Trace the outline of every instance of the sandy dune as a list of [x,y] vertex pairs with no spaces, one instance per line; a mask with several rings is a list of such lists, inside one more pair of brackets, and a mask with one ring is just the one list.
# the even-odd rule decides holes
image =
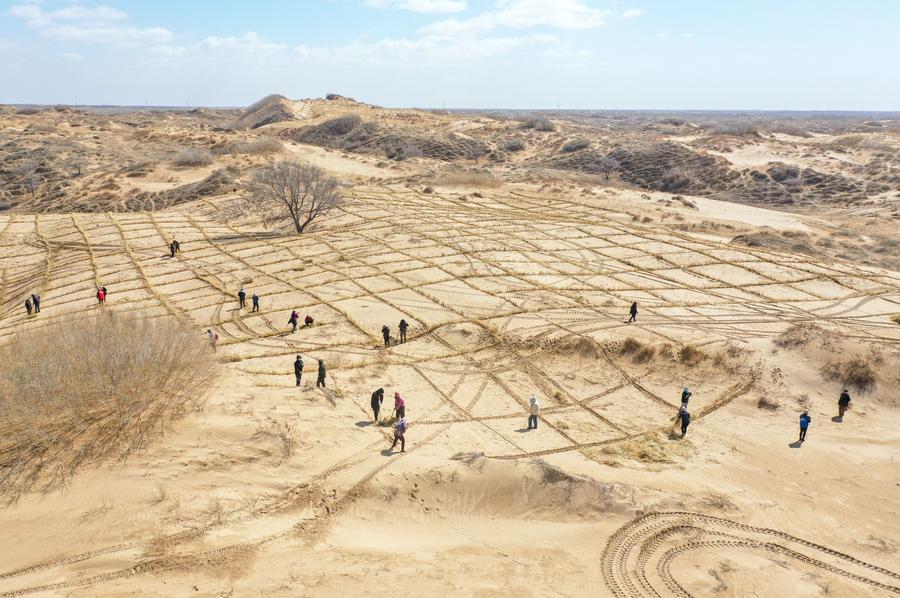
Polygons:
[[[109,287],[109,312],[185,319],[202,338],[209,327],[218,330],[223,373],[202,410],[171,424],[157,441],[125,463],[90,464],[61,491],[28,495],[0,510],[0,596],[234,595],[297,596],[371,595],[554,596],[886,596],[900,593],[900,428],[895,424],[900,406],[900,272],[846,259],[834,230],[848,221],[889,258],[895,198],[885,194],[869,215],[852,214],[840,204],[788,213],[686,191],[680,194],[547,164],[559,143],[587,126],[559,124],[554,137],[493,117],[384,110],[340,100],[291,102],[242,121],[255,132],[226,130],[235,113],[99,118],[51,112],[52,131],[2,130],[19,145],[64,151],[96,134],[121,145],[100,145],[85,176],[30,197],[17,188],[14,207],[0,214],[0,341],[96,312],[95,287]],[[251,170],[269,158],[296,156],[320,165],[348,184],[347,204],[301,237],[264,229],[256,222],[222,217]],[[299,142],[294,138],[353,109],[380,127],[360,150]],[[374,424],[368,397],[378,387],[405,397],[410,425],[405,452],[390,451],[390,427]],[[828,374],[852,357],[871,365],[875,382],[870,392],[853,392],[853,407],[842,421],[835,417],[841,381]],[[740,162],[768,152],[812,152],[823,140],[729,140],[735,150],[709,149]],[[466,159],[454,153],[506,134],[528,139],[522,154]],[[374,151],[401,129],[436,152],[392,160]],[[171,163],[172,147],[200,143],[218,151],[209,165],[182,168]],[[813,239],[803,251],[737,240],[758,230]],[[663,126],[622,121],[621,139],[642,148]],[[672,427],[683,387],[690,387],[693,421],[684,439]],[[229,144],[256,136],[284,143],[275,154],[243,154]],[[380,331],[386,323],[395,338],[401,317],[410,323],[409,342],[384,348]],[[261,296],[261,311],[238,310],[236,293],[242,287]],[[537,394],[543,408],[537,432],[526,428],[528,397]],[[315,317],[315,326],[291,333],[287,320],[292,308]],[[26,318],[21,301],[29,292],[42,295],[42,314]],[[797,417],[807,409],[814,419],[805,444],[797,441]],[[717,146],[726,142],[699,133],[681,136],[679,143]],[[85,137],[56,122],[65,118],[98,128]],[[307,361],[302,386],[295,386],[292,365],[296,353]],[[328,365],[327,388],[315,388],[315,359]],[[184,251],[170,258],[166,244],[175,237]],[[630,302],[639,302],[637,322],[627,323]],[[853,146],[863,164],[876,150]],[[605,129],[591,143],[612,144]],[[639,165],[622,175],[645,176]]]

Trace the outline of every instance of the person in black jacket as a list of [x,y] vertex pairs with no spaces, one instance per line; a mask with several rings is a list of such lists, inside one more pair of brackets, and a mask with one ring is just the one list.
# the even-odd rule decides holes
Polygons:
[[318,362],[318,374],[316,387],[320,387],[325,388],[326,384],[326,368],[323,360],[319,359]]
[[258,295],[255,291],[251,297],[252,301],[252,312],[258,312],[259,310],[259,297]]
[[399,324],[400,338],[400,343],[405,343],[407,340],[407,332],[409,325],[405,319],[401,319]]
[[384,388],[380,388],[372,393],[371,398],[371,407],[373,411],[374,419],[375,423],[378,423],[380,410],[382,404],[384,399]]
[[382,334],[384,341],[385,348],[390,346],[390,328],[386,325],[385,324],[382,328]]
[[846,411],[850,407],[851,399],[847,389],[844,389],[839,398],[838,404],[839,408],[839,413],[838,418],[842,419]]
[[679,413],[679,417],[681,421],[681,427],[682,439],[686,434],[686,432],[691,421],[691,416],[686,408],[682,408]]
[[239,302],[239,306],[241,309],[245,307],[246,299],[246,294],[245,289],[241,288],[238,293]]
[[302,375],[304,367],[304,364],[301,355],[298,354],[294,363],[294,369],[296,381],[296,386],[301,386]]
[[27,312],[27,316],[32,314],[33,306],[32,301],[30,297],[27,297],[25,301],[25,307]]
[[633,302],[630,309],[630,316],[629,323],[632,322],[636,322],[637,312],[638,314],[638,309],[637,302]]

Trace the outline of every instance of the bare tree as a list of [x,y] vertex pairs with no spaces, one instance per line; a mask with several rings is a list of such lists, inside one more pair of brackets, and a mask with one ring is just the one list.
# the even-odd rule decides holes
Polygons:
[[33,197],[36,195],[36,191],[40,183],[40,177],[37,171],[38,165],[32,161],[18,166],[14,169],[14,174],[21,177],[27,190]]
[[343,203],[340,182],[313,165],[294,161],[278,161],[270,164],[260,171],[256,172],[248,186],[249,193],[240,199],[241,212],[254,214],[261,217],[267,226],[280,224],[290,220],[293,224],[298,234],[303,232],[314,219],[326,215],[333,209]]

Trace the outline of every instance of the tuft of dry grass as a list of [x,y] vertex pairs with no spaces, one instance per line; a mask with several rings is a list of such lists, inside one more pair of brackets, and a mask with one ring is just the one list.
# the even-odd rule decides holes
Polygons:
[[851,386],[861,391],[869,391],[876,385],[877,377],[875,369],[866,358],[857,355],[844,362],[829,361],[822,368],[821,372],[824,378],[830,381],[839,381],[845,386]]
[[207,150],[199,148],[188,148],[178,152],[173,159],[174,164],[181,166],[202,166],[211,164],[213,160],[212,154]]
[[819,326],[813,323],[801,322],[792,325],[775,339],[775,344],[780,347],[785,348],[793,348],[805,346],[815,339],[823,336],[826,331]]
[[0,430],[0,495],[11,502],[31,490],[47,491],[65,484],[82,466],[111,459],[123,459],[143,448],[164,429],[165,424],[199,407],[218,370],[201,335],[174,318],[146,319],[126,314],[107,312],[80,321],[51,324],[38,331],[21,332],[0,348]]
[[892,316],[891,320],[895,323],[900,324],[900,314],[899,314]]
[[693,367],[698,365],[707,358],[707,355],[701,350],[691,345],[687,345],[678,350],[678,358],[681,363],[690,367]]
[[760,397],[757,403],[757,407],[764,410],[775,411],[780,408],[780,403],[775,399],[766,395]]

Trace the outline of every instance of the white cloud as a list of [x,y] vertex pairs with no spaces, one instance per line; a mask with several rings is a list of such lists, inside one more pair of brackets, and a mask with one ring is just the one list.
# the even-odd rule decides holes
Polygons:
[[127,14],[117,9],[101,5],[88,7],[76,4],[61,9],[49,11],[34,3],[14,5],[10,8],[9,14],[24,21],[27,27],[38,32],[43,37],[59,41],[108,44],[123,46],[138,46],[164,43],[172,37],[172,33],[166,29],[158,27],[140,28],[127,24]]
[[70,62],[78,62],[84,59],[80,54],[71,52],[66,52],[59,55],[61,59]]
[[546,27],[573,30],[581,30],[605,25],[605,18],[610,13],[587,6],[582,0],[497,0],[495,9],[466,20],[449,19],[431,24],[420,31],[427,36],[452,37],[463,35],[473,35],[501,27],[519,29]]
[[287,50],[288,46],[284,44],[269,42],[262,39],[254,32],[249,32],[239,37],[223,37],[211,36],[204,39],[200,44],[203,48],[216,52],[232,53],[257,56],[272,56]]
[[695,34],[691,32],[687,33],[684,33],[681,35],[685,38],[691,38],[695,37]]
[[642,16],[642,15],[646,14],[646,10],[633,8],[634,9],[629,9],[625,10],[622,14],[622,19],[630,19]]
[[364,5],[377,8],[397,8],[413,12],[424,13],[452,13],[461,12],[467,10],[468,6],[467,0],[364,0]]

